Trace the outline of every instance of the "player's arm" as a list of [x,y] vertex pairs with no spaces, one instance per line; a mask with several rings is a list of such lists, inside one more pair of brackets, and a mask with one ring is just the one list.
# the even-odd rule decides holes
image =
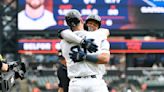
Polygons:
[[97,64],[105,64],[109,62],[110,60],[110,53],[100,53],[102,54],[98,55],[98,59]]
[[105,35],[103,36],[107,36],[107,38],[110,34],[109,30],[104,28],[100,28],[97,30],[99,30]]
[[96,52],[97,50],[97,45],[92,42],[95,40],[91,39],[85,39],[78,36],[71,31],[72,30],[67,29],[65,30],[60,30],[58,33],[59,38],[64,39],[66,41],[75,43],[79,44],[84,48],[86,48],[89,52],[93,53],[91,52]]
[[96,63],[100,63],[98,64],[103,63],[108,63],[110,59],[110,52],[109,48],[110,50],[110,45],[108,41],[107,40],[103,40],[100,47],[100,53],[98,57],[99,61]]
[[[73,42],[79,44],[81,44],[82,43],[84,39],[80,37],[79,37],[70,30],[68,29],[64,30],[59,30],[58,35],[58,37],[65,40],[69,42]],[[108,29],[100,28],[98,32],[100,31],[101,32],[105,35],[103,36],[109,36],[110,34]]]
[[99,64],[104,64],[108,63],[110,59],[109,44],[107,40],[104,40],[102,43],[100,48],[101,48],[100,52],[99,50],[98,53],[92,54],[88,54],[84,53],[84,51],[79,50],[81,51],[73,51],[73,52],[69,54],[71,59],[75,62],[80,62],[84,60],[88,60],[86,61]]
[[89,63],[90,62],[98,64],[107,64],[109,62],[110,58],[110,54],[108,53],[99,53],[101,54],[90,55],[86,55],[85,61],[86,59]]
[[110,34],[110,32],[107,28],[105,31],[105,34],[107,34],[107,38]]
[[110,58],[110,54],[109,47],[110,49],[109,42],[107,40],[103,40],[101,44],[100,49],[98,52],[99,53],[92,54],[88,54],[86,57],[86,59],[87,61],[99,64],[105,64],[109,62]]
[[94,32],[98,35],[103,39],[107,39],[109,37],[110,33],[109,29],[101,28],[97,29],[99,30],[93,31]]
[[[87,61],[93,62],[99,64],[105,64],[109,62],[110,60],[110,50],[109,52],[110,44],[109,43],[106,39],[102,41],[100,48],[100,54],[95,55],[97,54],[93,55],[87,55],[89,56],[85,58],[89,60]],[[100,28],[100,30],[104,35],[104,36],[108,37],[110,34],[109,30],[108,29]]]
[[70,30],[68,29],[64,30],[59,30],[58,35],[58,37],[65,40],[69,42],[73,42],[79,44],[82,42],[83,38],[81,38],[79,37]]

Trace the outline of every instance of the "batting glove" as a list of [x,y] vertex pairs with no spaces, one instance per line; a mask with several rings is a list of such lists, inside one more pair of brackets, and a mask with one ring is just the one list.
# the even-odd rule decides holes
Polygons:
[[86,49],[91,53],[96,52],[98,50],[98,46],[94,43],[93,44],[94,39],[83,39],[81,43],[82,48]]
[[83,51],[74,51],[71,53],[69,53],[70,58],[75,62],[79,62],[83,61],[86,57],[86,53]]

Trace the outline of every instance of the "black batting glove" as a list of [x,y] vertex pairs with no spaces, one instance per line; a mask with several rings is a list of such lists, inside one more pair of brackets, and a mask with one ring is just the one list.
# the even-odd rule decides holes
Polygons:
[[83,51],[74,51],[71,53],[69,53],[70,58],[75,62],[79,62],[83,61],[86,57],[86,53]]
[[82,48],[86,49],[91,53],[96,52],[98,50],[98,46],[94,43],[93,44],[94,39],[83,39],[83,41],[81,43]]

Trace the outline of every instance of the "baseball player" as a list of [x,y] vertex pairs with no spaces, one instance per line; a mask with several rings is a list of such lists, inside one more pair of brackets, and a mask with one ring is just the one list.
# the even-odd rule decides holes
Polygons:
[[[104,38],[104,42],[103,43],[109,44],[109,41],[108,43],[107,38],[109,34],[109,30],[103,28],[99,28],[101,27],[101,17],[95,14],[93,14],[89,15],[86,19],[85,24],[89,32],[90,31],[97,31],[98,33],[102,33],[101,32],[105,34],[103,35],[107,34],[106,35]],[[63,36],[63,38],[64,38],[64,37]]]
[[[60,55],[59,55],[60,56],[62,65],[58,68],[58,72],[57,75],[58,73],[59,83],[59,87],[58,92],[68,92],[68,88],[69,78],[67,76],[67,72],[65,71],[67,71],[65,63],[65,59]],[[97,15],[89,15],[86,20],[85,22],[86,26],[84,27],[87,27],[87,31],[89,28],[89,31],[94,31],[99,29],[101,25],[101,18]],[[62,51],[59,50],[59,53],[62,54],[60,52]],[[107,43],[109,42],[107,41],[106,41]]]
[[[62,54],[66,60],[68,73],[68,77],[70,78],[69,88],[69,92],[108,92],[107,87],[102,77],[105,72],[105,68],[104,64],[108,63],[110,54],[109,51],[109,44],[104,44],[104,36],[106,36],[106,34],[98,34],[98,32],[88,32],[83,29],[84,23],[79,12],[76,10],[72,10],[65,16],[68,26],[73,30],[76,35],[83,39],[85,38],[88,39],[92,39],[91,41],[95,43],[98,47],[98,51],[94,52],[88,50],[87,52],[86,49],[87,48],[84,48],[78,44],[66,41],[67,40],[62,40],[61,42],[61,46],[63,54]],[[97,35],[101,36],[98,39]]]

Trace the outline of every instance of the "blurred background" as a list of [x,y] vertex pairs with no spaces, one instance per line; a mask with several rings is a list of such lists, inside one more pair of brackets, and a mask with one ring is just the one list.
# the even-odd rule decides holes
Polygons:
[[[60,41],[57,36],[57,31],[61,29],[66,29],[67,27],[64,19],[64,15],[71,9],[78,9],[82,15],[84,21],[89,14],[96,14],[100,15],[102,19],[101,23],[102,23],[101,27],[109,29],[110,35],[108,38],[110,45],[111,58],[109,64],[106,64],[106,73],[104,77],[105,80],[108,85],[109,92],[164,92],[164,25],[164,0],[79,0],[76,3],[75,0],[45,0],[44,3],[41,3],[42,0],[0,0],[0,52],[8,61],[12,61],[16,60],[25,63],[27,67],[27,72],[25,80],[17,80],[16,84],[12,92],[57,92],[58,86],[57,69],[60,64],[58,54],[58,44]],[[34,1],[41,2],[33,6],[29,5],[34,8],[38,8],[42,4],[44,5],[44,9],[39,12],[32,12],[32,10],[29,10],[27,6],[26,1]],[[36,22],[36,20],[40,20],[44,15],[47,15],[46,22]],[[32,16],[33,21],[27,20]],[[49,12],[46,14],[42,14],[43,11]]]

